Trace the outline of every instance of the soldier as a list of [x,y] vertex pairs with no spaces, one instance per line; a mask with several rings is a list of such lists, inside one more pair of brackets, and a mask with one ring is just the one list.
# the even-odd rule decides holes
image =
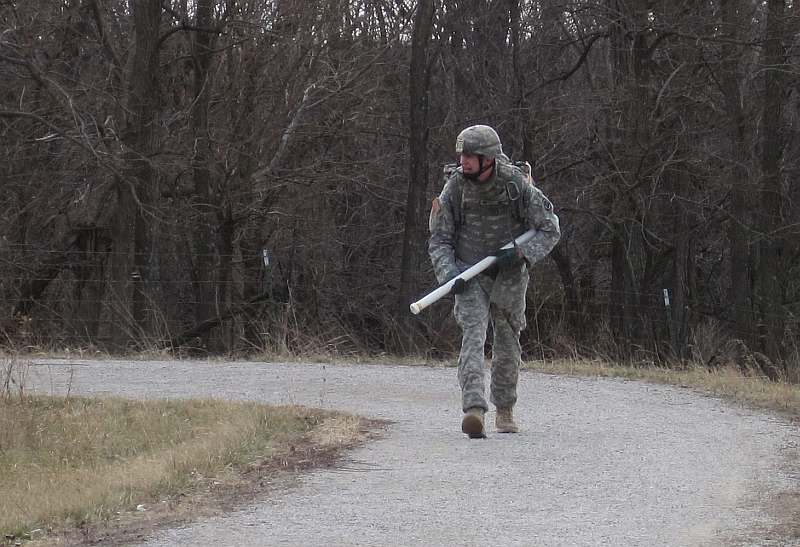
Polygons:
[[[490,389],[491,401],[496,407],[496,430],[504,434],[519,431],[512,412],[517,399],[516,391],[521,351],[519,339],[521,330],[526,326],[525,308],[529,266],[541,260],[553,249],[560,237],[559,218],[554,214],[552,204],[532,183],[529,172],[511,163],[503,153],[499,137],[495,130],[485,125],[474,125],[463,130],[456,139],[456,151],[460,156],[460,165],[446,168],[447,180],[441,193],[433,202],[429,221],[430,235],[428,250],[438,281],[443,284],[490,254],[497,257],[497,263],[468,282],[458,278],[451,291],[455,294],[454,316],[462,331],[462,341],[458,364],[458,378],[462,393],[462,431],[471,438],[485,438],[484,413],[488,410],[484,385],[484,353],[488,324],[491,319],[494,332]],[[531,228],[538,230],[534,238],[525,244],[504,250],[500,248]]]

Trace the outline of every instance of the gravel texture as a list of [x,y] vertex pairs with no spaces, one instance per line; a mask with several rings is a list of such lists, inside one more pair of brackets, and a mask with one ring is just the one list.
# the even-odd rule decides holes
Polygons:
[[523,372],[516,415],[523,430],[518,435],[496,434],[493,430],[494,411],[487,415],[489,439],[469,441],[460,431],[460,397],[454,369],[398,366],[175,361],[46,361],[30,367],[28,379],[40,393],[71,393],[158,398],[212,397],[334,409],[393,421],[383,438],[351,451],[336,468],[311,472],[234,514],[197,522],[185,528],[156,531],[146,546],[205,545],[497,545],[592,546],[799,545],[775,535],[774,499],[779,493],[799,490],[798,477],[786,462],[798,456],[798,430],[781,419],[681,389],[622,380],[569,378]]

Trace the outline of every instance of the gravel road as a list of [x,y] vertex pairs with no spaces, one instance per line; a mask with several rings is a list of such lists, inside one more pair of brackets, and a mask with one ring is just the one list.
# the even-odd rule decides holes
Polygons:
[[454,369],[375,365],[335,365],[238,362],[46,360],[30,367],[28,380],[41,393],[63,394],[69,385],[72,393],[157,398],[210,397],[329,408],[393,421],[384,438],[349,452],[339,467],[305,473],[297,483],[230,515],[197,522],[185,528],[156,531],[146,546],[207,545],[362,545],[494,545],[593,546],[800,545],[776,536],[775,495],[800,488],[797,472],[786,465],[791,456],[796,459],[800,437],[796,429],[781,419],[680,389],[619,380],[569,378],[522,372],[517,416],[524,431],[516,435],[499,435],[489,428],[489,439],[469,441],[460,431],[459,395]]

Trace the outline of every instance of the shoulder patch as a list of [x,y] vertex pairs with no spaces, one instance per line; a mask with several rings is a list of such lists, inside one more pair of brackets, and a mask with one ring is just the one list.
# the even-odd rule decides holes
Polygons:
[[545,210],[549,212],[553,210],[553,206],[552,204],[546,197],[542,196],[542,205]]
[[444,207],[447,207],[447,201],[445,201],[440,197],[435,197],[431,203],[431,208],[428,225],[430,233],[433,233],[443,228],[445,220]]
[[441,208],[441,202],[439,198],[435,197],[432,201],[431,211],[431,215],[435,215],[438,214]]

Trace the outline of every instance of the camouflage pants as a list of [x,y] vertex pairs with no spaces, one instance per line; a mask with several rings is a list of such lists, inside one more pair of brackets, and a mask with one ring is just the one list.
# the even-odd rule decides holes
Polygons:
[[462,393],[462,410],[477,407],[488,410],[485,394],[485,376],[484,349],[489,321],[493,328],[493,343],[490,394],[492,403],[497,407],[513,407],[517,399],[517,386],[521,349],[519,337],[526,324],[525,313],[525,298],[529,276],[525,268],[517,270],[500,272],[495,280],[485,275],[480,275],[469,282],[465,291],[455,297],[454,316],[462,331],[462,343],[458,363],[458,378]]

